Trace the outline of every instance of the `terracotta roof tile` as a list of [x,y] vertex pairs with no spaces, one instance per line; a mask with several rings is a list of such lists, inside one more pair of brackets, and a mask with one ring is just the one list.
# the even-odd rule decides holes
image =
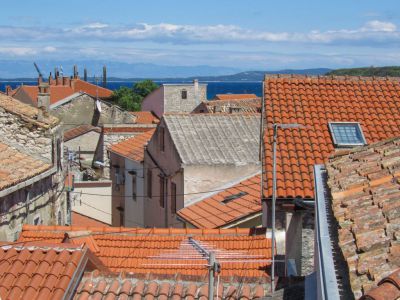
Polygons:
[[89,82],[86,82],[80,79],[72,79],[72,84],[74,92],[83,92],[88,94],[94,97],[96,97],[97,93],[99,98],[107,98],[111,97],[113,92],[110,90],[96,85]]
[[144,157],[144,148],[153,135],[155,131],[154,129],[146,132],[135,136],[113,145],[109,149],[109,151],[113,152],[127,158],[137,161],[143,161]]
[[[328,182],[332,196],[332,209],[339,226],[338,234],[339,244],[344,258],[348,265],[351,288],[356,298],[366,293],[370,296],[364,299],[397,299],[392,297],[384,298],[377,297],[386,289],[394,289],[385,283],[379,286],[374,292],[368,293],[385,277],[400,267],[400,257],[399,246],[396,235],[400,228],[400,183],[396,176],[400,159],[400,138],[395,138],[352,150],[347,154],[336,155],[327,162]],[[400,273],[394,273],[393,279]]]
[[[233,259],[229,262],[221,262],[222,271],[221,278],[231,278],[236,277],[256,278],[259,282],[269,280],[267,270],[269,264],[271,241],[265,237],[265,229],[181,229],[165,228],[155,229],[134,228],[58,226],[40,226],[24,225],[18,242],[29,242],[42,239],[55,243],[65,241],[73,243],[74,239],[78,239],[78,244],[82,245],[81,239],[90,237],[92,241],[87,244],[89,248],[98,247],[98,251],[93,251],[103,264],[113,272],[131,272],[137,274],[150,274],[169,277],[178,274],[188,277],[205,278],[208,270],[204,267],[206,262],[195,260],[177,258],[178,250],[187,246],[189,236],[210,247],[220,249],[224,251],[234,251],[249,256],[256,255],[263,260],[246,265],[242,260]],[[162,259],[161,256],[170,253],[175,254],[168,260]],[[194,253],[194,249],[190,245],[187,250]],[[66,233],[68,238],[64,239]]]
[[101,129],[98,127],[97,127],[90,125],[81,125],[74,128],[72,128],[64,132],[64,141],[66,141],[70,140],[79,136],[87,133],[91,131],[95,131],[96,132],[101,133]]
[[74,255],[81,259],[84,254],[83,249],[76,247],[74,248],[69,245],[54,248],[45,243],[40,243],[26,247],[19,245],[10,246],[6,245],[0,246],[0,298],[5,299],[63,299],[69,283],[72,279],[71,272],[66,273],[67,268],[73,267],[74,272],[78,266],[71,264],[70,258]]
[[266,197],[272,197],[272,129],[270,125],[274,123],[297,123],[307,127],[300,129],[279,129],[278,140],[277,170],[278,176],[277,185],[279,198],[314,198],[313,177],[313,165],[324,163],[334,151],[334,147],[328,126],[328,122],[359,122],[367,142],[372,143],[400,135],[400,119],[396,116],[400,115],[400,81],[396,79],[381,79],[350,77],[343,78],[327,77],[282,76],[265,78],[265,95],[266,127],[264,139],[265,149],[265,163]]
[[[85,273],[75,295],[74,299],[95,299],[143,299],[208,299],[208,284],[200,282],[190,282],[177,280],[173,282],[167,281],[138,280],[137,278],[122,278],[118,276],[106,274],[101,274]],[[246,283],[237,288],[228,283],[218,285],[218,299],[258,299],[267,295],[268,286],[256,283]],[[217,287],[214,292],[216,297],[217,291]]]
[[158,124],[160,121],[158,117],[154,115],[151,111],[140,111],[136,112],[131,112],[129,113],[137,117],[136,119],[136,123],[139,124]]
[[249,99],[253,99],[260,98],[256,96],[258,95],[252,94],[216,94],[214,98],[214,100],[236,100]]
[[395,300],[400,298],[400,268],[387,277],[381,280],[377,287],[371,290],[359,300]]
[[203,101],[199,106],[194,109],[194,113],[200,112],[217,113],[260,113],[262,108],[261,99],[257,97],[253,99],[235,99],[217,100]]
[[0,190],[2,190],[31,178],[51,168],[51,165],[40,160],[22,153],[15,149],[5,144],[0,143]]
[[182,209],[177,212],[179,216],[198,228],[217,228],[225,226],[231,223],[252,215],[261,211],[261,200],[260,202],[261,189],[260,185],[261,179],[261,175],[256,175],[230,187],[223,191],[215,194],[199,201]]
[[52,127],[58,124],[59,120],[56,117],[49,115],[44,116],[42,120],[39,121],[38,118],[39,109],[26,104],[21,102],[20,101],[9,96],[4,95],[0,94],[0,107],[6,111],[10,113],[18,116],[25,121],[45,128]]

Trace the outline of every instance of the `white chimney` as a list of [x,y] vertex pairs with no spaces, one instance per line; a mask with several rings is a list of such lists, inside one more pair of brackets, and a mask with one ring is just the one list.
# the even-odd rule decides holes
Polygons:
[[195,99],[195,103],[198,104],[200,103],[199,98],[199,84],[198,79],[194,79],[193,81],[194,87],[194,93]]

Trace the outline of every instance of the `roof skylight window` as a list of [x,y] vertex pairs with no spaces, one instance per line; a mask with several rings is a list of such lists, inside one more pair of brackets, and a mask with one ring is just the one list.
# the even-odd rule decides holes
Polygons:
[[222,199],[222,203],[226,204],[232,201],[240,198],[248,194],[247,192],[242,192],[244,191],[225,197],[223,201]]
[[329,127],[334,143],[336,147],[348,147],[361,146],[367,144],[360,125],[358,122],[330,122]]

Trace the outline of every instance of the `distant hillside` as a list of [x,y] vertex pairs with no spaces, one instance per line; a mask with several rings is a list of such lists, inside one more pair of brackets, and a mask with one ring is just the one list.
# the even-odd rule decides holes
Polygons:
[[367,67],[359,68],[339,69],[333,70],[327,73],[327,75],[334,75],[341,76],[345,75],[354,76],[371,76],[386,77],[384,76],[400,77],[400,66],[388,66],[384,67]]

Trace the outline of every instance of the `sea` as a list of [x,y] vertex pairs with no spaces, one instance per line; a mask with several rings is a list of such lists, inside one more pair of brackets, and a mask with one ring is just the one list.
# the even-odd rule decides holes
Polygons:
[[[199,82],[207,84],[207,99],[213,99],[216,94],[224,94],[228,93],[237,94],[255,94],[260,97],[262,93],[262,82],[249,81],[243,82],[244,81],[236,82],[219,82],[213,81],[211,82]],[[5,86],[10,85],[13,89],[21,84],[28,85],[37,85],[36,81],[0,81],[0,91],[5,91]],[[132,87],[135,82],[119,81],[111,81],[107,83],[107,89],[115,90],[123,86]],[[158,84],[169,83],[191,83],[191,81],[154,81]]]

